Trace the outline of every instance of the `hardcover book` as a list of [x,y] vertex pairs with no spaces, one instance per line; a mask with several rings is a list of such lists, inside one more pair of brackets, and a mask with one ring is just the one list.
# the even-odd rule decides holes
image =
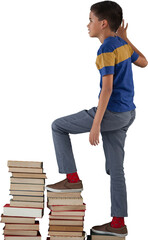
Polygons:
[[21,167],[36,168],[43,168],[43,162],[29,161],[20,161],[8,160],[7,165],[9,167]]
[[15,216],[28,217],[41,218],[43,215],[43,209],[41,208],[35,208],[19,207],[11,207],[10,204],[6,204],[4,207],[4,215],[9,216]]

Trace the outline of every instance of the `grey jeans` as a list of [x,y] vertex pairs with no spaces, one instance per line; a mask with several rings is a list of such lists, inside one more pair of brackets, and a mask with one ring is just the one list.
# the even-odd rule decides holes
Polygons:
[[[135,110],[119,113],[106,110],[101,124],[101,132],[106,162],[106,173],[110,175],[111,183],[111,216],[122,217],[127,217],[127,199],[126,186],[124,172],[124,148],[126,133],[129,127],[133,122],[135,118]],[[83,110],[77,113],[56,119],[52,124],[52,129],[53,139],[57,161],[60,173],[72,173],[77,171],[75,160],[73,154],[71,142],[69,134],[76,134],[81,133],[90,132],[93,123],[94,117],[96,113],[97,107],[94,107],[88,110]]]

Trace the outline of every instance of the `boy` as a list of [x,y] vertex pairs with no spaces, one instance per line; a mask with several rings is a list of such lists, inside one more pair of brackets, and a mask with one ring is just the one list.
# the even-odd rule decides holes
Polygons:
[[67,178],[64,180],[52,185],[47,185],[47,190],[58,192],[63,192],[82,191],[83,188],[82,183],[78,176],[69,135],[79,133],[90,132],[89,137],[90,144],[95,146],[99,144],[99,134],[102,134],[103,145],[106,161],[106,172],[110,175],[111,181],[111,216],[113,217],[111,222],[100,226],[94,226],[91,231],[102,234],[110,234],[116,236],[122,237],[127,235],[127,229],[124,223],[124,219],[127,215],[127,204],[126,189],[123,164],[124,158],[124,148],[126,133],[129,127],[135,119],[135,106],[133,101],[134,93],[134,89],[131,65],[133,63],[138,66],[143,67],[147,67],[147,61],[143,54],[129,41],[126,34],[127,24],[124,28],[124,22],[122,19],[122,9],[117,3],[110,1],[104,1],[92,5],[90,11],[90,22],[87,27],[88,27],[90,37],[97,37],[102,44],[97,53],[96,65],[101,74],[100,89],[98,107],[94,107],[88,110],[84,110],[74,114],[55,120],[52,124],[53,138],[57,160],[59,168],[59,172],[67,174]]

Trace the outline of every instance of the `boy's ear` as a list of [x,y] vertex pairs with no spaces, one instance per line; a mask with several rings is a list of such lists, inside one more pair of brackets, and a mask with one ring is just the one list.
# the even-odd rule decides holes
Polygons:
[[108,22],[105,18],[103,21],[102,19],[102,26],[101,24],[103,30],[105,28],[108,26]]

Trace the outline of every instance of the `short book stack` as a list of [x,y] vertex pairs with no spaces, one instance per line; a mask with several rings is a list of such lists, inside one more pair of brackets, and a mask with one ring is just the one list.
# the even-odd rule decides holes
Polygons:
[[27,161],[14,161],[10,160],[8,162],[9,172],[13,173],[10,179],[10,194],[14,197],[10,200],[10,204],[6,204],[4,207],[4,211],[1,217],[1,223],[5,223],[4,232],[4,240],[41,240],[41,236],[39,230],[39,221],[36,220],[36,218],[42,218],[44,211],[44,194],[46,174],[43,171],[43,162]]
[[83,202],[83,199],[80,192],[69,192],[65,193],[59,192],[53,192],[47,191],[47,206],[50,210],[49,219],[49,230],[48,235],[49,233],[50,239],[49,237],[46,239],[55,240],[84,240],[85,238],[85,233],[83,230],[84,218],[85,214],[86,206]]

